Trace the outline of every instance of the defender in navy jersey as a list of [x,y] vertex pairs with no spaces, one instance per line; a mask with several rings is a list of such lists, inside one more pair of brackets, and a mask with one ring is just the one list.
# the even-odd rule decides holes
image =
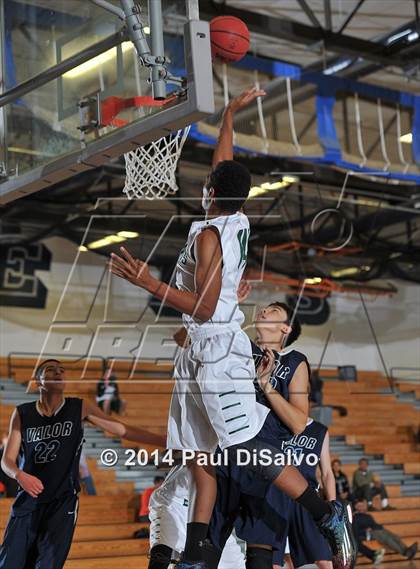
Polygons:
[[[257,373],[254,383],[257,401],[275,411],[269,414],[259,436],[264,443],[282,453],[282,442],[290,440],[293,435],[303,431],[307,422],[308,406],[309,365],[306,356],[289,346],[300,337],[301,326],[290,307],[283,303],[275,302],[262,309],[256,316],[257,342],[251,342],[252,353]],[[252,559],[255,567],[263,568],[272,566],[272,546],[286,531],[291,500],[285,493],[279,492],[283,502],[282,507],[274,509],[266,498],[270,487],[265,480],[256,478],[253,474],[235,465],[218,467],[218,495],[210,530],[210,539],[220,552],[234,524],[237,535],[247,543],[248,566],[252,567]]]
[[[308,409],[309,366],[305,355],[289,346],[300,336],[300,326],[289,307],[282,303],[273,303],[261,311],[256,320],[258,343],[252,342],[253,357],[257,368],[256,389],[258,401],[271,408],[275,412],[270,413],[259,436],[270,447],[285,453],[293,440],[306,440],[298,438],[306,426]],[[220,553],[233,525],[238,536],[247,542],[247,568],[269,569],[273,566],[273,547],[278,547],[281,540],[286,538],[292,506],[307,512],[302,501],[292,501],[286,494],[263,481],[257,479],[235,465],[218,468],[218,498],[211,525],[210,538]],[[334,567],[351,567],[355,561],[355,547],[350,524],[346,521],[343,550],[334,550]],[[322,552],[321,560],[331,559],[331,550],[325,540],[329,554]],[[318,450],[318,444],[313,436],[308,443]],[[317,531],[316,536],[321,536],[313,517],[308,514]],[[315,485],[309,477],[309,487],[315,491]],[[346,513],[340,512],[347,519]]]
[[80,490],[78,469],[83,439],[83,420],[87,420],[116,435],[132,440],[159,446],[165,446],[165,440],[161,437],[140,429],[133,428],[112,420],[94,405],[79,398],[64,397],[65,370],[58,360],[46,360],[36,370],[35,377],[40,393],[39,400],[17,406],[11,417],[9,437],[2,459],[1,466],[5,473],[18,482],[19,488],[0,550],[0,569],[61,569],[65,563],[71,544],[78,511],[78,494]]

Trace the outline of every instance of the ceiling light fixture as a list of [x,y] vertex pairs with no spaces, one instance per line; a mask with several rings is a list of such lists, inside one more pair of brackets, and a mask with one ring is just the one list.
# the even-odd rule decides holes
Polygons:
[[122,238],[129,239],[139,237],[139,233],[131,231],[120,231],[116,234],[120,237],[124,237]]
[[322,278],[318,277],[313,277],[311,278],[305,278],[304,281],[305,284],[310,284],[308,285],[314,284],[318,284],[322,282]]
[[[86,250],[95,249],[118,243],[124,242],[128,239],[139,237],[139,232],[121,230],[116,234],[108,235],[100,239],[94,241],[90,243],[86,246]],[[79,250],[85,250],[79,247]]]
[[[114,47],[95,57],[85,62],[63,74],[63,77],[71,79],[79,76],[91,71],[95,69],[101,65],[105,64],[115,58],[117,54],[117,49],[118,48]],[[121,48],[123,53],[124,53],[134,48],[132,41],[126,41],[121,43]],[[150,34],[150,28],[145,26],[144,30],[145,34]]]
[[332,270],[330,274],[331,274],[331,277],[335,278],[339,278],[348,276],[352,276],[360,273],[360,268],[358,267],[348,267],[342,269],[336,270]]
[[403,143],[406,143],[411,144],[413,140],[413,136],[411,132],[405,134],[400,137],[400,141]]
[[249,193],[248,199],[252,198],[251,199],[264,194],[268,192],[268,191],[272,191],[280,189],[287,187],[292,184],[299,181],[299,178],[292,176],[283,176],[282,179],[276,182],[267,182],[263,183],[259,186],[252,187]]

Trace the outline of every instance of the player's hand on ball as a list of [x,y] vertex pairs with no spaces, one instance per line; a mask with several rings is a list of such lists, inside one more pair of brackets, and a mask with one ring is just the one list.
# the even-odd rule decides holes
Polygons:
[[25,472],[20,470],[16,476],[16,480],[23,489],[33,498],[37,498],[40,493],[45,489],[41,481],[36,477]]
[[150,285],[152,278],[148,265],[144,262],[131,256],[131,255],[124,247],[120,247],[121,256],[117,255],[114,253],[111,254],[111,260],[109,264],[110,270],[113,274],[130,282],[133,284],[142,288],[146,288]]
[[244,279],[242,279],[238,287],[237,291],[238,303],[241,303],[245,301],[248,297],[252,290],[252,287],[250,283]]
[[265,96],[266,92],[261,89],[257,89],[254,85],[254,87],[248,89],[242,93],[238,96],[234,98],[228,103],[227,108],[233,113],[235,113],[247,106],[259,97]]
[[257,374],[258,382],[261,388],[265,394],[268,394],[274,390],[270,382],[270,378],[275,366],[275,357],[274,353],[270,348],[266,348],[262,359],[257,369]]

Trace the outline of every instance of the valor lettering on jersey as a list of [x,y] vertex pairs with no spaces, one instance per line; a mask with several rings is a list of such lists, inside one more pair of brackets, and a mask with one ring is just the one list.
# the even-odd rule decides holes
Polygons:
[[284,441],[282,444],[282,449],[293,448],[299,448],[308,450],[312,450],[316,447],[317,439],[314,437],[309,437],[302,434],[293,436],[289,441]]
[[[275,390],[278,384],[279,380],[285,381],[289,381],[289,376],[291,372],[291,368],[287,365],[283,364],[280,359],[278,359],[270,377],[270,384]],[[254,358],[255,366],[257,369],[261,361],[263,356],[254,354],[253,356]]]
[[64,437],[70,436],[73,426],[73,421],[66,421],[64,422],[58,422],[52,425],[46,425],[38,427],[30,428],[26,428],[26,440],[28,443],[46,440],[51,438]]
[[308,466],[316,466],[319,461],[319,457],[314,453],[309,452],[315,449],[318,440],[314,437],[309,437],[303,434],[299,435],[296,435],[287,441],[282,442],[282,450],[287,454],[292,456],[291,464],[298,468],[302,465],[304,460]]

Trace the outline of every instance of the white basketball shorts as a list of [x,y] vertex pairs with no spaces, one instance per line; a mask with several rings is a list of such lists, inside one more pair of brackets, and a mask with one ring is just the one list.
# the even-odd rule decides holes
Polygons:
[[256,373],[249,338],[239,327],[226,325],[209,330],[195,331],[190,346],[179,350],[175,359],[175,384],[169,414],[167,448],[181,450],[185,449],[213,453],[218,445],[224,449],[251,439],[260,431],[269,412],[268,408],[260,404],[256,400],[254,381]]

